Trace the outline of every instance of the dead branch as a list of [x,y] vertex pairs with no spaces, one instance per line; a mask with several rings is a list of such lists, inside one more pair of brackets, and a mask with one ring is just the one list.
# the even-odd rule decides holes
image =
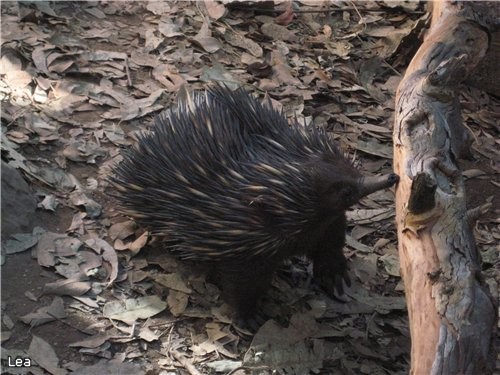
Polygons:
[[[480,258],[472,232],[473,223],[468,220],[463,179],[456,162],[458,158],[469,155],[470,136],[462,124],[458,96],[459,85],[474,69],[486,53],[488,46],[488,22],[491,18],[491,10],[482,4],[477,9],[474,2],[456,2],[442,1],[434,3],[432,23],[424,42],[410,64],[397,92],[394,134],[394,168],[401,178],[396,194],[396,215],[402,276],[404,280],[412,341],[411,374],[478,374],[493,373],[495,364],[496,311],[495,304],[480,274]],[[498,13],[498,6],[491,3],[490,8]]]

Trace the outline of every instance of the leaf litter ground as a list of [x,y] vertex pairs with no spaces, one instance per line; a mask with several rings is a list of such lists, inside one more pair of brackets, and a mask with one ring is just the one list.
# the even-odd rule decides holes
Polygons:
[[[130,374],[272,373],[304,374],[309,372],[331,374],[404,374],[408,372],[410,340],[395,238],[393,191],[382,191],[368,197],[347,214],[350,224],[345,252],[349,259],[353,284],[343,302],[330,299],[311,282],[311,266],[305,259],[293,259],[279,272],[260,307],[268,319],[255,335],[233,326],[217,287],[206,281],[203,273],[169,258],[156,239],[117,212],[107,193],[110,167],[119,160],[119,149],[133,144],[134,134],[151,126],[153,116],[173,103],[181,86],[199,90],[210,80],[241,85],[261,97],[267,93],[277,108],[333,132],[342,148],[354,157],[363,173],[385,173],[391,170],[392,147],[391,140],[395,89],[417,47],[429,16],[417,2],[337,3],[314,2],[273,4],[162,2],[70,2],[2,3],[2,47],[0,93],[2,100],[2,171],[5,175],[4,162],[23,173],[39,205],[26,231],[8,232],[2,218],[2,362],[4,373],[63,374],[125,373]],[[470,207],[492,203],[474,230],[483,255],[485,276],[493,291],[497,291],[496,248],[500,236],[498,228],[498,100],[474,88],[465,87],[462,96],[464,123],[474,135],[473,160],[463,162]],[[5,369],[8,357],[30,359],[34,367]],[[17,216],[17,205],[5,210],[2,201],[2,216]]]

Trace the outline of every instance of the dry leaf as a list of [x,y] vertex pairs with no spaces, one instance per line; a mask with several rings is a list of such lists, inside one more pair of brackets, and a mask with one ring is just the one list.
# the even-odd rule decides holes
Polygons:
[[383,263],[386,271],[389,275],[397,277],[401,277],[400,272],[399,257],[395,255],[389,254],[385,255],[384,255],[379,258]]
[[155,281],[164,286],[170,289],[182,292],[188,294],[192,293],[192,290],[187,285],[185,281],[181,275],[177,273],[173,273],[169,274],[160,274],[155,277]]
[[59,280],[55,282],[45,284],[43,288],[43,294],[63,295],[76,296],[80,296],[84,294],[91,289],[91,283],[89,282],[78,281],[78,280],[65,279],[63,280]]
[[146,319],[155,315],[166,309],[167,303],[161,300],[158,296],[153,295],[151,296],[140,297],[135,299],[129,299],[122,301],[112,301],[105,304],[103,308],[103,316],[110,319],[119,320],[126,322],[132,322],[138,319]]
[[212,37],[209,28],[208,22],[206,20],[200,29],[198,33],[195,37],[190,40],[205,51],[209,53],[213,53],[221,49],[221,44],[217,39]]
[[11,235],[7,241],[2,246],[2,250],[4,250],[6,254],[12,254],[25,251],[33,247],[38,243],[40,238],[45,232],[41,227],[35,227],[32,233],[20,233]]
[[297,38],[294,32],[286,28],[288,27],[278,25],[274,23],[264,23],[261,27],[261,32],[265,35],[271,38],[276,41],[283,41],[296,42]]
[[69,344],[70,347],[95,348],[98,348],[108,340],[109,340],[109,336],[105,334],[98,334],[89,338],[82,340]]
[[85,243],[89,248],[93,249],[97,253],[102,255],[103,265],[107,266],[108,270],[108,286],[114,282],[118,275],[118,260],[116,252],[114,248],[105,241],[101,239],[88,239]]
[[30,344],[28,351],[29,357],[35,361],[38,365],[53,375],[67,375],[68,371],[58,366],[59,360],[54,350],[51,345],[44,340],[37,336],[32,335],[34,336]]
[[64,319],[67,315],[64,308],[64,303],[62,297],[55,297],[52,302],[51,305],[39,308],[36,312],[30,313],[18,318],[26,324],[30,325],[31,327],[35,327],[41,325],[51,322],[57,319]]
[[70,374],[73,375],[86,375],[109,374],[132,375],[145,375],[146,373],[142,368],[135,364],[128,362],[118,362],[115,360],[103,360],[95,365],[89,366],[83,366],[79,368],[75,371]]
[[224,4],[213,0],[204,0],[204,4],[206,8],[208,14],[212,19],[217,20],[224,16],[225,12],[226,14],[226,9]]
[[189,298],[187,294],[174,290],[170,290],[167,298],[167,302],[170,312],[176,317],[182,314],[185,310],[187,306]]
[[75,256],[82,244],[78,239],[62,234],[50,232],[46,232],[40,236],[37,246],[36,251],[38,263],[42,266],[47,267],[55,266],[57,257]]
[[252,40],[247,38],[240,34],[230,30],[228,30],[224,35],[225,39],[228,43],[232,45],[246,50],[252,55],[257,58],[261,57],[263,55],[263,51],[261,47],[257,43]]
[[277,24],[285,26],[292,22],[295,16],[293,6],[293,2],[284,2],[285,8],[282,14],[281,14],[274,19]]
[[112,241],[118,239],[122,240],[134,234],[137,227],[134,221],[130,220],[127,221],[116,223],[111,226],[108,231],[108,235]]

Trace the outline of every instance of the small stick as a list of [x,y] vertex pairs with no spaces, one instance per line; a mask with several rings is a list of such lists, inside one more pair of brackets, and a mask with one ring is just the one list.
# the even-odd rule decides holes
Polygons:
[[127,83],[130,88],[132,85],[132,80],[130,74],[128,62],[128,54],[127,57],[125,59],[125,67],[127,78]]

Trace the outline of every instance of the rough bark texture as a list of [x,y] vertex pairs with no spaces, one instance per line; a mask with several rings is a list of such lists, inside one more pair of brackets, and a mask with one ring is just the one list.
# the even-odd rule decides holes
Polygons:
[[401,178],[396,194],[396,215],[402,276],[404,280],[412,342],[411,374],[492,374],[495,364],[496,306],[480,274],[480,256],[473,237],[472,228],[479,209],[467,213],[463,180],[456,163],[456,159],[469,155],[470,138],[466,128],[462,126],[458,95],[459,84],[471,73],[488,50],[488,24],[492,9],[498,13],[498,5],[479,3],[479,9],[474,2],[453,3],[437,2],[433,4],[433,15],[430,29],[423,43],[410,64],[397,92],[394,134],[394,168]]

